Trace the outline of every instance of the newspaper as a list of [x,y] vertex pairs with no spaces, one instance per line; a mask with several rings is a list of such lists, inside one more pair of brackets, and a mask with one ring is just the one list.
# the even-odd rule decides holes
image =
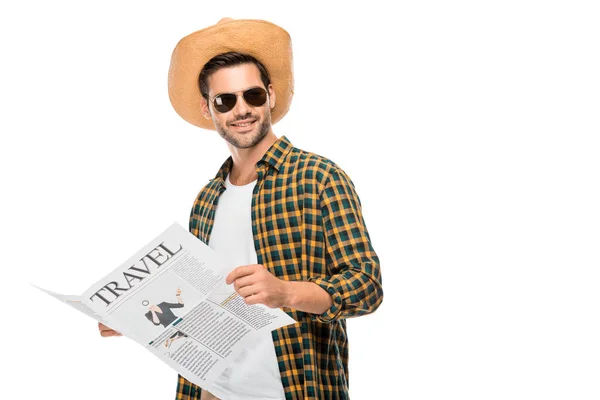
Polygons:
[[202,388],[211,391],[212,384],[233,360],[235,356],[258,335],[297,322],[280,309],[272,309],[260,304],[248,306],[232,286],[225,283],[225,277],[236,266],[229,266],[209,247],[175,222],[165,231],[118,268],[92,286],[80,296],[67,296],[37,287],[54,297],[141,344],[187,379]]

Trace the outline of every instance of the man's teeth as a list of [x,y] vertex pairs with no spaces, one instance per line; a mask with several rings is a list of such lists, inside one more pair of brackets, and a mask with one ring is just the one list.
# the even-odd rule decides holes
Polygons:
[[234,124],[235,126],[244,127],[251,125],[251,122],[246,123]]

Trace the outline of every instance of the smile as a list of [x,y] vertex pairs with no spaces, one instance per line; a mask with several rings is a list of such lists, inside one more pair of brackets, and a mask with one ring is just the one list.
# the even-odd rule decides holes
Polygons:
[[255,123],[257,121],[255,120],[246,120],[230,124],[235,127],[248,127]]

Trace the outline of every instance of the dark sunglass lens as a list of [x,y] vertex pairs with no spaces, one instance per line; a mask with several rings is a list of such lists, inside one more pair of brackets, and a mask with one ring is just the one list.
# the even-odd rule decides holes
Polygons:
[[243,96],[246,102],[250,105],[255,107],[259,107],[265,104],[267,98],[267,94],[265,90],[261,88],[253,88],[244,92]]
[[221,94],[215,97],[214,102],[214,106],[217,111],[223,113],[230,111],[235,105],[237,99],[237,95],[227,93],[225,94]]

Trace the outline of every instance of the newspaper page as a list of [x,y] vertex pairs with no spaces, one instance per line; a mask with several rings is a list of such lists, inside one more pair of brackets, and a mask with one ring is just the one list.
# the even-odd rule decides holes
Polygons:
[[174,223],[160,235],[149,243],[118,268],[92,286],[80,296],[67,296],[37,287],[41,290],[141,344],[191,382],[209,391],[214,381],[233,360],[236,354],[259,335],[297,322],[282,310],[269,308],[263,305],[247,305],[230,284],[225,284],[225,277],[236,266],[228,265],[209,247],[178,224]]

